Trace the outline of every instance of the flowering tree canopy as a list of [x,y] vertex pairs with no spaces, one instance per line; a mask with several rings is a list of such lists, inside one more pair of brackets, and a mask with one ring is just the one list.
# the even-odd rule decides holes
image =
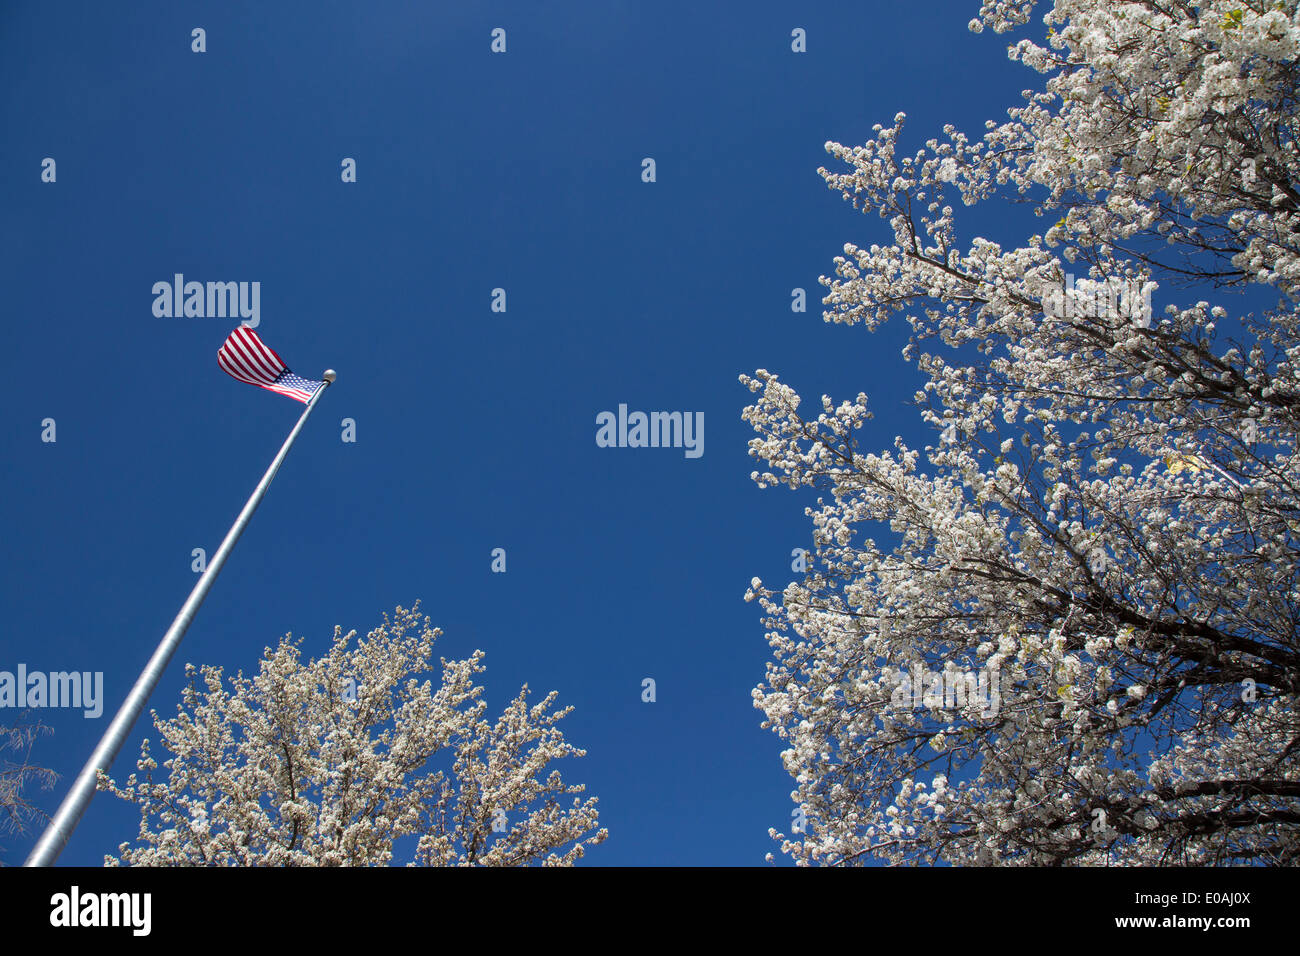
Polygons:
[[[875,329],[897,312],[913,330],[904,354],[926,381],[916,400],[937,441],[918,450],[895,438],[892,450],[863,451],[859,432],[871,417],[865,393],[803,414],[798,394],[766,369],[740,379],[758,398],[743,414],[757,432],[749,452],[764,465],[757,484],[818,488],[806,574],[777,592],[756,579],[746,597],[761,602],[773,655],[754,702],[781,740],[797,806],[790,836],[772,830],[783,852],[804,864],[947,862],[962,864],[1294,864],[1300,861],[1300,642],[1300,472],[1295,451],[1300,415],[1300,159],[1295,138],[1300,42],[1296,0],[1056,0],[1042,43],[1023,38],[1008,53],[1047,79],[976,142],[950,126],[910,157],[899,152],[903,114],[864,146],[825,145],[848,171],[818,170],[831,189],[889,224],[887,243],[845,246],[828,286],[826,320]],[[985,237],[961,241],[951,199],[1024,203],[1051,226],[1010,249]],[[1014,31],[1029,23],[1034,0],[986,0],[972,30]],[[948,693],[958,672],[987,677],[997,696]],[[938,693],[912,694],[915,673],[941,675]]]
[[565,800],[586,787],[564,784],[558,770],[545,771],[550,760],[586,753],[568,744],[556,724],[573,709],[551,710],[556,692],[529,707],[527,684],[494,723],[486,720],[475,675],[484,671],[481,650],[461,661],[441,660],[441,680],[416,679],[430,671],[432,646],[441,633],[418,615],[418,601],[348,648],[356,631],[343,635],[337,627],[329,654],[302,664],[297,643],[286,636],[275,650],[267,648],[257,677],[236,676],[227,689],[220,667],[201,667],[205,692],[190,683],[174,721],[153,720],[171,757],[167,782],[152,781],[157,766],[145,739],[137,773],[120,787],[101,774],[100,786],[141,807],[142,816],[137,846],[120,845],[121,860],[106,856],[107,865],[387,865],[393,860],[395,840],[412,838],[411,865],[569,865],[608,834],[598,827],[597,798]]

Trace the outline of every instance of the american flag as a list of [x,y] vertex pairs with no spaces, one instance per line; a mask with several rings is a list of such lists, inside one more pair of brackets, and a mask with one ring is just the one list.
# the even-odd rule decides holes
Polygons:
[[307,380],[292,373],[274,351],[264,344],[252,328],[242,325],[232,331],[217,354],[220,367],[237,380],[281,394],[306,404],[324,382]]

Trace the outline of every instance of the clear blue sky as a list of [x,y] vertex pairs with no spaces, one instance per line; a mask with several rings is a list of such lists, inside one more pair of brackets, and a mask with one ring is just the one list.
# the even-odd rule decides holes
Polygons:
[[[104,671],[106,711],[98,721],[66,709],[35,712],[54,729],[33,755],[64,778],[39,800],[52,811],[194,583],[191,549],[214,550],[302,407],[225,376],[214,357],[234,320],[154,317],[152,285],[182,272],[189,281],[260,281],[260,334],[300,375],[339,372],[197,618],[150,705],[173,715],[186,662],[254,671],[262,649],[289,631],[320,653],[337,625],[365,633],[393,606],[423,599],[449,658],[486,650],[488,707],[496,713],[523,683],[575,706],[565,732],[589,756],[556,765],[598,797],[609,840],[589,853],[586,864],[761,864],[770,826],[789,831],[791,782],[749,696],[769,657],[757,606],[741,600],[751,577],[789,581],[791,549],[808,543],[807,497],[753,486],[739,373],[773,369],[811,401],[869,391],[876,413],[866,445],[932,441],[910,407],[916,372],[901,361],[902,326],[878,334],[822,323],[819,282],[846,241],[887,241],[884,223],[856,212],[817,177],[827,139],[860,144],[900,109],[909,113],[908,152],[952,121],[976,136],[1038,78],[1005,58],[1006,38],[966,31],[976,0],[900,4],[488,3],[5,3],[0,6],[0,265],[6,345],[1,359],[0,669]],[[596,414],[628,409],[704,412],[704,452],[596,447]],[[60,862],[94,866],[137,832],[137,810],[99,794]],[[153,728],[145,715],[113,769],[123,780]],[[21,863],[35,834],[4,841],[3,860]],[[791,313],[792,288],[807,289],[809,312]],[[490,52],[492,28],[507,30],[507,53]],[[357,183],[340,182],[343,157],[357,160]],[[192,28],[205,28],[207,53],[191,53]],[[507,573],[490,572],[495,547],[507,549]],[[642,158],[655,158],[657,183],[641,182]],[[642,678],[657,681],[657,702],[641,702]],[[790,51],[795,27],[807,30],[807,53]],[[357,442],[340,441],[342,418],[355,419]],[[40,441],[44,418],[56,419],[57,442]],[[57,182],[41,182],[43,158],[56,160]],[[507,290],[507,312],[490,310],[496,287]]]

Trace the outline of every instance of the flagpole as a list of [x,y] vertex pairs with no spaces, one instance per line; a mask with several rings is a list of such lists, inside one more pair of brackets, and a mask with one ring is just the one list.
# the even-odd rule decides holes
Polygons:
[[28,867],[51,866],[63,850],[96,791],[98,770],[107,771],[116,757],[231,551],[245,529],[319,398],[336,377],[332,369],[323,374],[324,383],[313,394],[299,419],[217,550],[90,757],[24,863]]

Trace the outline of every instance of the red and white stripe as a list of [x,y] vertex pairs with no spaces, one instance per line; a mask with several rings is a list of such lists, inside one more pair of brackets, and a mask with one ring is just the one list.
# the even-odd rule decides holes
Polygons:
[[231,332],[218,353],[218,364],[231,376],[243,382],[263,387],[270,387],[288,368],[278,355],[264,343],[251,328],[241,325]]

